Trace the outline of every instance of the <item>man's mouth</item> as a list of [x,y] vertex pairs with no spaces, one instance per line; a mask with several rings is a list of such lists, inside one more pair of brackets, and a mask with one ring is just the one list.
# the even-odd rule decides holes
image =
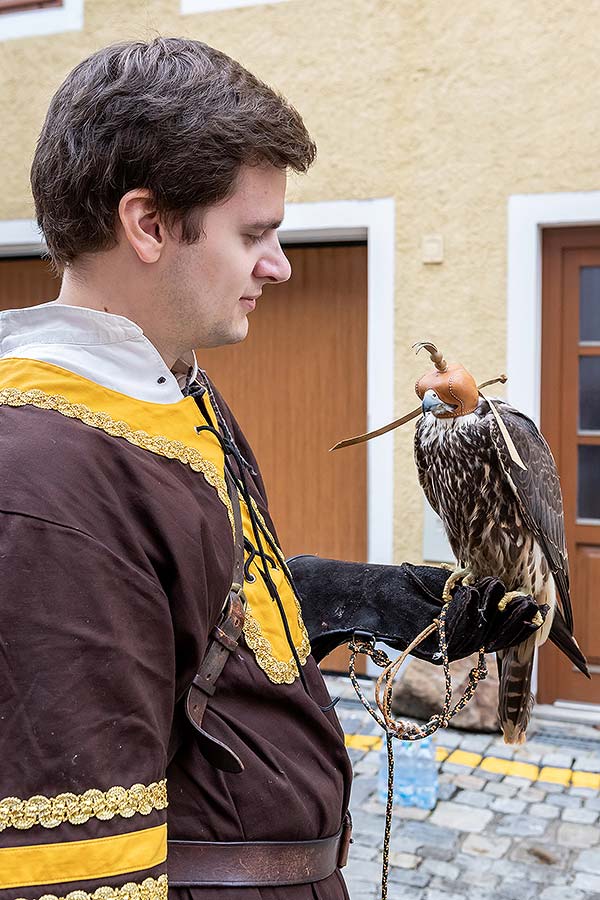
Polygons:
[[253,297],[245,296],[240,298],[240,302],[247,307],[249,311],[254,310],[256,305],[256,301],[260,295],[257,295]]

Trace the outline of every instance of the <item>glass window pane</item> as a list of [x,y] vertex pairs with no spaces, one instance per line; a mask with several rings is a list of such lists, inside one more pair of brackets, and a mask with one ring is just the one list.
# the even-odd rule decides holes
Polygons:
[[600,267],[581,267],[580,272],[580,341],[600,341]]
[[580,445],[578,449],[578,489],[577,516],[581,519],[595,519],[600,520],[600,446]]
[[579,362],[579,430],[600,431],[600,356],[590,356],[588,357],[580,357]]

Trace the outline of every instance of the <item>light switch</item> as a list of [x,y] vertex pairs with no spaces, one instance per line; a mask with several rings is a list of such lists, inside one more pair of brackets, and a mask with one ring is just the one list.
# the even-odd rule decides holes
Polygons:
[[444,257],[443,235],[439,234],[429,234],[422,237],[422,262],[425,264],[442,264]]

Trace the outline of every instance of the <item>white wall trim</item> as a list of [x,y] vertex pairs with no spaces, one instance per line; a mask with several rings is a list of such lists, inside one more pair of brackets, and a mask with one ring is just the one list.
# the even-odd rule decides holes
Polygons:
[[591,225],[600,224],[600,191],[521,195],[510,196],[508,202],[508,267],[507,292],[507,399],[539,425],[541,401],[541,320],[542,298],[541,269],[541,232],[544,227]]
[[215,11],[233,8],[270,5],[276,3],[287,2],[287,0],[181,0],[180,7],[180,12],[184,15],[201,13],[211,11]]
[[[371,430],[394,419],[394,301],[395,207],[393,198],[288,204],[280,231],[280,240],[297,242],[366,239],[368,250],[368,340],[367,363],[367,429]],[[389,564],[393,562],[394,478],[393,458],[394,444],[393,434],[388,434],[367,444],[368,556],[369,562]]]
[[84,0],[63,0],[63,6],[54,8],[25,10],[25,11],[7,13],[0,15],[0,41],[5,40],[82,30],[84,19]]
[[0,220],[0,257],[15,256],[34,256],[45,252],[46,246],[42,236],[35,220],[25,219],[18,219],[14,220]]
[[[373,429],[394,419],[394,279],[395,211],[393,198],[368,200],[286,204],[285,217],[279,232],[281,241],[299,243],[363,239],[368,242],[368,339],[367,362],[367,430]],[[394,521],[393,482],[394,477],[393,456],[394,442],[392,433],[367,444],[368,521],[368,560],[374,563],[391,563],[393,559],[393,525]],[[32,219],[0,221],[0,256],[38,256],[45,248],[37,225]]]

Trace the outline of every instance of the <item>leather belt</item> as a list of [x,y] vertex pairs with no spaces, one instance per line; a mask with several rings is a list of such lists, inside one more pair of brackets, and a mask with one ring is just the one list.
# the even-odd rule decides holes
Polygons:
[[310,841],[280,842],[216,842],[168,841],[168,855],[167,864],[169,885],[176,887],[241,887],[286,886],[321,881],[346,864],[352,829],[349,813],[342,828],[337,834],[327,838]]

